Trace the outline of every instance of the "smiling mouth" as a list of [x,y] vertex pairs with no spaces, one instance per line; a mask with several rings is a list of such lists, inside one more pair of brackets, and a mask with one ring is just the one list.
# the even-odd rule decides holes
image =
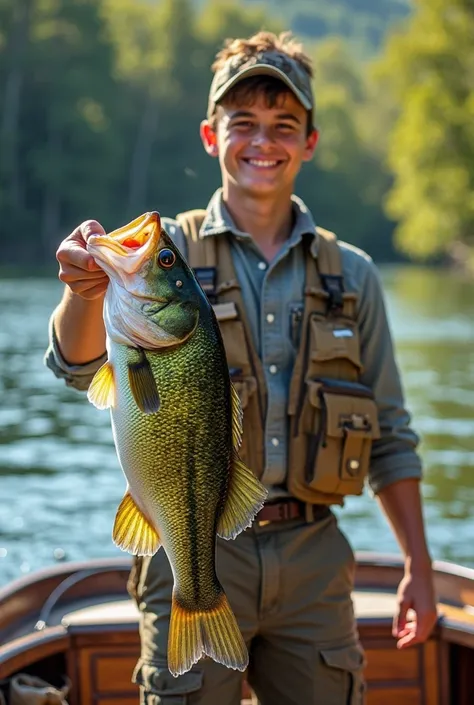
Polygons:
[[245,163],[257,168],[264,169],[269,169],[274,168],[282,164],[283,160],[274,159],[272,160],[268,159],[246,158],[242,158]]

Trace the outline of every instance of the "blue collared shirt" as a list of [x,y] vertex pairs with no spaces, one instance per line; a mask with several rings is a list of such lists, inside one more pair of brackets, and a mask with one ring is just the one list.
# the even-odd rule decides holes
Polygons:
[[[311,213],[300,199],[293,195],[294,225],[290,236],[272,262],[268,263],[251,236],[237,228],[223,202],[220,188],[211,199],[201,231],[203,237],[218,237],[226,232],[231,235],[231,250],[236,273],[239,280],[254,343],[262,360],[268,391],[267,413],[265,423],[265,471],[262,480],[271,489],[270,497],[288,494],[285,487],[288,464],[289,419],[287,413],[289,386],[298,345],[298,326],[294,323],[303,309],[305,263],[304,234],[313,238],[312,250],[317,253],[318,237]],[[340,246],[345,290],[357,292],[359,299],[357,315],[360,332],[363,371],[360,381],[373,389],[379,411],[381,438],[373,443],[369,482],[374,493],[400,479],[421,477],[421,463],[416,450],[418,438],[410,426],[410,417],[405,407],[381,286],[376,268],[369,256],[351,245],[338,241]],[[81,389],[86,389],[96,371],[105,360],[105,356],[85,365],[68,365],[61,354],[50,322],[50,344],[46,354],[46,364],[69,385]],[[187,255],[186,242],[177,220],[164,218],[162,224],[183,254]]]

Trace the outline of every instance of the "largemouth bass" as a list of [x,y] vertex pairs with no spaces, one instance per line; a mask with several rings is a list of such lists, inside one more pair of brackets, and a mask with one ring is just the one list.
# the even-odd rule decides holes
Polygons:
[[204,654],[233,669],[245,670],[248,663],[248,651],[215,570],[216,535],[231,540],[252,523],[268,492],[238,457],[242,428],[242,412],[239,400],[230,380],[225,351],[215,314],[189,266],[162,227],[158,213],[152,212],[109,234],[90,237],[86,249],[111,278],[104,301],[104,320],[107,336],[108,361],[97,372],[88,390],[88,398],[98,409],[110,408],[116,451],[128,484],[114,521],[113,540],[123,550],[136,555],[154,555],[162,545],[170,561],[174,579],[168,648],[168,667],[174,677],[189,670]]

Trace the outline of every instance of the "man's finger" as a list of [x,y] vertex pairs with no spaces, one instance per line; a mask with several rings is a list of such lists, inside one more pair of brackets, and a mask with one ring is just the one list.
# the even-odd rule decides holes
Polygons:
[[92,220],[86,220],[78,227],[85,242],[89,239],[91,235],[102,235],[106,233],[106,232],[102,225],[98,221]]
[[394,616],[393,622],[392,633],[394,637],[398,637],[403,630],[405,629],[407,621],[407,613],[410,605],[406,602],[401,602],[399,605],[398,612]]
[[73,268],[84,275],[84,272],[95,272],[102,271],[93,258],[87,251],[83,239],[82,243],[73,239],[70,235],[69,237],[61,243],[56,253],[56,257],[62,270],[72,270]]
[[421,641],[416,635],[415,626],[413,628],[407,631],[402,637],[398,639],[396,646],[400,650],[410,647]]
[[93,234],[98,235],[105,234],[105,230],[99,222],[94,220],[87,220],[80,224],[60,245],[56,254],[57,259],[63,269],[67,269],[72,265],[86,272],[93,272],[102,271],[100,267],[95,261],[93,257],[87,252],[87,241]]
[[87,300],[92,300],[100,297],[106,292],[108,285],[108,277],[106,281],[102,281],[89,288],[85,289],[80,295]]
[[430,611],[428,612],[417,613],[416,628],[416,636],[420,641],[424,641],[428,638],[434,627],[436,623],[437,617],[437,613]]
[[82,267],[77,267],[69,263],[66,267],[60,267],[59,278],[64,283],[68,284],[81,281],[87,286],[103,281],[108,282],[108,278],[104,271],[99,268],[93,271],[85,271]]

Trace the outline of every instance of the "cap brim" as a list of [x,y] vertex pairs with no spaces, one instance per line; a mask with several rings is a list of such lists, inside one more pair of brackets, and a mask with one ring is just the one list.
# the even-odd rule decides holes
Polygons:
[[268,75],[276,77],[286,84],[306,110],[311,110],[314,104],[301,92],[281,69],[267,64],[254,64],[238,73],[221,86],[212,97],[212,102],[215,104],[219,102],[232,87],[245,78],[257,75]]

